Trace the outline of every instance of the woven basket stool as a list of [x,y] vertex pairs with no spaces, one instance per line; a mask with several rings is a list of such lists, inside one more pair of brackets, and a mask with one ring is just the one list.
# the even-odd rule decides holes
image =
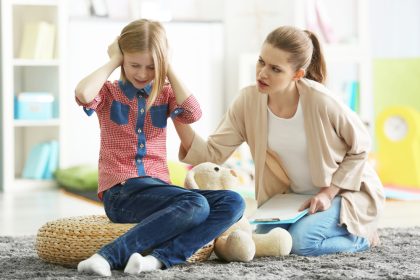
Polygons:
[[[132,228],[136,224],[125,224],[113,223],[104,215],[91,215],[89,216],[83,216],[61,219],[46,223],[38,231],[36,241],[36,250],[39,257],[44,261],[70,267],[76,267],[79,262],[89,257],[99,250],[104,245],[112,241]],[[213,250],[213,241],[200,249],[186,261],[189,262],[198,262],[207,260],[210,256]]]

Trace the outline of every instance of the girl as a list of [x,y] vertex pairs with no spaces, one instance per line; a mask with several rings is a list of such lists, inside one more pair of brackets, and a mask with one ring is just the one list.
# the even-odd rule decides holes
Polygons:
[[[291,192],[314,195],[302,206],[302,210],[309,207],[309,215],[286,227],[292,236],[293,242],[292,253],[300,255],[318,255],[342,252],[356,252],[365,250],[377,244],[379,240],[376,232],[378,221],[384,206],[384,196],[380,180],[367,161],[370,144],[369,134],[358,116],[335,98],[323,85],[326,77],[325,63],[318,39],[313,33],[285,25],[270,32],[263,45],[256,66],[256,77],[257,85],[245,88],[232,104],[214,134],[205,141],[195,134],[188,125],[177,125],[176,127],[182,141],[180,157],[183,161],[194,164],[206,161],[218,163],[224,162],[241,143],[248,142],[255,164],[256,174],[255,192],[257,201],[261,204],[277,193]],[[259,226],[256,232],[263,233],[269,231],[273,226]]]
[[[138,223],[135,227],[111,243],[106,245],[90,258],[79,263],[77,271],[106,276],[111,276],[111,269],[125,268],[125,273],[136,274],[145,271],[168,267],[184,262],[197,250],[223,232],[241,218],[245,205],[239,195],[230,191],[213,191],[187,190],[170,184],[166,158],[166,125],[168,116],[181,123],[192,123],[200,118],[201,110],[196,100],[182,85],[167,62],[167,42],[164,29],[160,23],[147,20],[138,20],[127,25],[122,31],[119,37],[108,47],[109,61],[104,65],[82,80],[76,87],[76,100],[88,114],[97,113],[101,130],[101,141],[99,163],[99,177],[98,196],[103,200],[105,211],[110,220],[117,223]],[[121,80],[113,82],[106,81],[111,73],[121,65]],[[145,257],[140,254],[147,250],[151,250],[151,254]],[[170,84],[164,82],[167,76]]]

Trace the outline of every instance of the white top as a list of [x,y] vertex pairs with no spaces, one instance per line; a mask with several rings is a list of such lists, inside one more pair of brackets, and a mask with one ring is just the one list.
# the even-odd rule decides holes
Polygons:
[[282,164],[291,182],[291,189],[294,193],[305,194],[314,194],[318,192],[319,188],[315,187],[311,179],[308,157],[306,136],[304,128],[304,124],[303,115],[300,102],[299,101],[296,113],[292,118],[286,119],[278,117],[268,108],[268,147],[277,153],[282,160]]

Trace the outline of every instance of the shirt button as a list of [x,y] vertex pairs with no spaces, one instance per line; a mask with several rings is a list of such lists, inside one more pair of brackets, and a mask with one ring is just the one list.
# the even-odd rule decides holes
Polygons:
[[126,181],[124,181],[120,183],[122,184],[120,185],[125,185]]
[[137,159],[137,162],[140,163],[141,163],[141,159]]
[[143,131],[139,128],[138,130],[137,130],[139,134]]
[[145,113],[144,112],[144,109],[143,108],[140,110],[141,114]]
[[176,115],[178,112],[178,110],[173,111],[175,112]]
[[142,148],[144,147],[144,144],[140,144],[139,147]]

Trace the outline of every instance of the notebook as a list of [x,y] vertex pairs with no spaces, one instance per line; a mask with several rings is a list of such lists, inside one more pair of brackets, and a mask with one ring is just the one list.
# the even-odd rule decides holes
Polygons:
[[257,209],[255,213],[249,218],[251,224],[285,224],[294,223],[301,218],[307,214],[308,209],[299,212],[299,209],[303,203],[314,195],[307,195],[290,193],[288,194],[278,194],[274,196],[267,201]]

